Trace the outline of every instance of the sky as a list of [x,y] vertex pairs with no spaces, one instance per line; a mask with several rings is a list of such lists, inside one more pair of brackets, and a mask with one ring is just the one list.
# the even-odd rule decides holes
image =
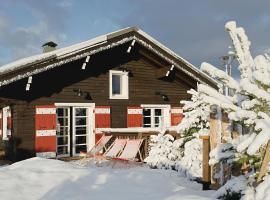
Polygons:
[[186,59],[198,68],[202,62],[206,61],[217,66],[221,65],[219,58],[227,53],[228,47],[231,43],[229,37],[224,28],[225,23],[231,20],[235,20],[239,26],[243,26],[251,42],[253,55],[257,55],[269,51],[270,47],[270,41],[269,37],[270,33],[270,0],[260,0],[256,1],[252,0],[180,0],[45,0],[0,0],[0,66],[20,58],[40,53],[42,44],[51,40],[57,43],[59,48],[63,47],[126,27],[131,26],[137,26]]

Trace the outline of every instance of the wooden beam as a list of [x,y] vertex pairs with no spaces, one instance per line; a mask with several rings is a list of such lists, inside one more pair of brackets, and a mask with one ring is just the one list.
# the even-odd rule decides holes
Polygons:
[[269,140],[265,151],[265,152],[261,166],[259,174],[257,181],[257,183],[260,182],[265,175],[267,171],[267,167],[270,161],[270,142]]
[[155,69],[154,73],[155,71],[155,77],[157,78],[164,77],[166,75],[167,71],[164,67],[163,68],[159,68]]
[[28,79],[25,90],[28,91],[30,90],[30,88],[32,81],[32,76],[29,76]]
[[127,50],[127,53],[130,53],[132,48],[135,44],[135,38],[130,45]]

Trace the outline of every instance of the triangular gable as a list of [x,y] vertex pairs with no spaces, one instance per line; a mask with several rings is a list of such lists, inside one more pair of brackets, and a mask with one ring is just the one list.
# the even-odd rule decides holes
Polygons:
[[109,49],[128,43],[132,44],[137,43],[163,59],[171,65],[176,67],[199,82],[210,84],[212,86],[216,86],[217,82],[184,59],[153,38],[141,30],[135,27],[127,28],[121,30],[97,37],[93,39],[49,52],[36,55],[18,60],[0,67],[0,86],[6,85],[11,83],[43,72],[65,64],[85,57],[90,56]]

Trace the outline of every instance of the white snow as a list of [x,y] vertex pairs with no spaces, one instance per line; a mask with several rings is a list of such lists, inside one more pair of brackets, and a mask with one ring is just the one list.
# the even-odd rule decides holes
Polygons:
[[128,199],[131,200],[177,200],[181,199],[190,200],[205,200],[210,198],[212,191],[201,191],[201,185],[194,182],[191,182],[184,178],[177,175],[177,173],[169,170],[154,170],[144,166],[136,166],[124,168],[111,165],[101,166],[91,165],[85,166],[81,166],[57,160],[50,160],[38,158],[32,158],[6,167],[0,168],[0,198],[4,200],[36,200],[40,199],[53,200],[58,200],[62,199],[69,200],[78,200],[82,199],[101,200],[113,199],[124,200]]
[[190,179],[198,178],[202,177],[202,140],[198,138],[195,138],[185,143],[184,148],[184,154],[181,160],[177,161],[176,164],[176,169],[182,174]]
[[233,177],[228,181],[227,182],[224,186],[220,188],[214,193],[213,197],[215,198],[219,198],[227,194],[227,193],[231,194],[235,192],[236,193],[241,193],[246,189],[247,185],[247,180],[244,176],[241,176],[237,177]]
[[203,62],[200,69],[204,72],[208,74],[213,78],[217,78],[227,85],[229,87],[233,89],[239,90],[239,83],[236,81],[230,76],[225,72],[219,69],[208,63],[204,62]]
[[256,198],[254,199],[259,200],[268,200],[270,197],[270,175],[269,175],[265,177],[263,182],[256,188],[256,196],[255,196]]

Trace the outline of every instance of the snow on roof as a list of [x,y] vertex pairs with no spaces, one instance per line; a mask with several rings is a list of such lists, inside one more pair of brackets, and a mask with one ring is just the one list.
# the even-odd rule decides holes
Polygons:
[[[61,60],[65,58],[79,53],[87,49],[107,43],[109,39],[128,33],[137,32],[139,35],[148,40],[158,47],[172,56],[178,60],[182,61],[184,63],[192,70],[216,85],[217,85],[217,82],[209,76],[178,55],[155,39],[143,31],[135,27],[128,27],[123,29],[103,35],[97,37],[89,40],[66,47],[32,56],[20,59],[2,66],[0,68],[0,76],[10,72],[16,71],[16,70],[27,67],[31,65],[35,69],[35,65],[42,62],[51,61],[55,60],[62,62],[57,65],[56,64],[48,66],[43,70],[37,70],[33,73],[28,73],[24,75],[19,75],[10,79],[11,80],[5,80],[0,83],[0,86],[5,85],[18,80],[34,74],[40,73],[44,71],[52,68],[56,66],[61,65],[67,62],[59,61]],[[129,41],[133,39],[137,41],[137,42],[151,50],[155,53],[164,58],[169,62],[173,64],[181,70],[194,77],[196,81],[201,81],[201,79],[197,77],[192,73],[187,70],[183,67],[178,65],[170,59],[166,57],[161,53],[146,42],[140,39],[135,36],[132,38],[126,38],[121,41],[116,45],[108,45],[106,47],[94,52],[98,52],[109,48],[115,46],[122,44]],[[76,59],[70,59],[71,61]],[[85,56],[84,54],[80,56]]]
[[[107,36],[116,32],[111,32],[111,33],[104,35],[99,36],[95,38],[79,43],[66,47],[62,48],[49,52],[43,53],[36,55],[20,59],[10,63],[4,65],[0,67],[0,72],[1,74],[21,68],[23,66],[41,61],[44,61],[53,57],[55,58],[59,58],[72,54],[77,52],[75,51],[80,51],[86,48],[88,48],[98,44],[103,43],[107,41]],[[122,31],[127,29],[129,28],[124,29],[118,31]]]

